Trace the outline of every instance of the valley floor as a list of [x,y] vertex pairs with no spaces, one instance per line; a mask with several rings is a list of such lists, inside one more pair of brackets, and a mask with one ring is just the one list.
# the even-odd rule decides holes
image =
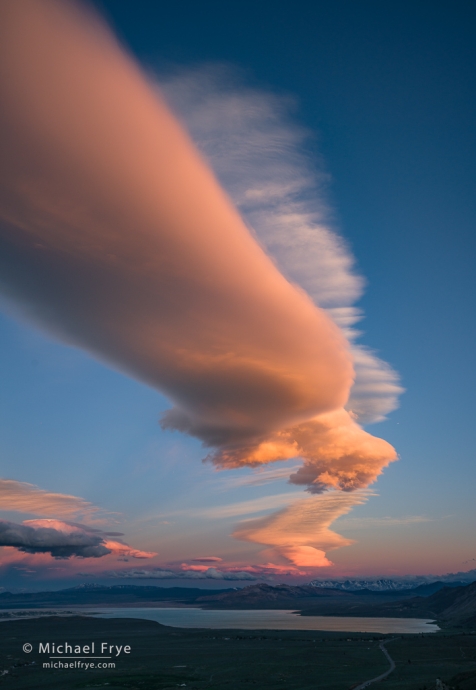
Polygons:
[[[254,687],[261,690],[348,690],[385,672],[389,663],[378,646],[386,636],[370,634],[281,631],[186,630],[165,627],[151,621],[130,619],[98,619],[80,616],[11,621],[0,624],[0,689],[63,690],[87,688],[166,690],[184,687],[190,690],[243,690]],[[400,636],[387,645],[397,669],[385,680],[370,687],[389,690],[435,688],[437,678],[460,690],[474,690],[476,686],[476,634],[449,631],[435,634]],[[56,656],[52,646],[67,642],[73,646],[94,643],[98,651],[102,642],[120,647],[130,645],[131,651],[112,658],[108,663],[115,663],[115,669],[90,669],[42,668],[49,656]],[[39,642],[50,643],[50,653],[38,653]],[[31,644],[32,652],[23,652],[23,644]]]

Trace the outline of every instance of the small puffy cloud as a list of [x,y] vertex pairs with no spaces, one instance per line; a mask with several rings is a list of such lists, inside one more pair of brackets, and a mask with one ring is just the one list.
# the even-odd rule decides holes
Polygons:
[[191,559],[192,562],[207,563],[217,562],[221,562],[222,560],[221,558],[217,557],[203,557],[199,558],[195,558]]
[[121,560],[126,558],[145,559],[149,559],[157,555],[155,552],[144,551],[132,548],[126,544],[121,543],[116,541],[106,540],[105,542],[105,546],[109,551],[109,552],[119,556]]
[[207,571],[210,566],[206,565],[199,565],[183,563],[181,565],[181,569],[184,571],[190,571],[203,572]]

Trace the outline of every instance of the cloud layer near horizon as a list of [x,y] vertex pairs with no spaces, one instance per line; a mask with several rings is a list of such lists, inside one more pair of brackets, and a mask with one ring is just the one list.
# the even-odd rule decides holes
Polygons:
[[223,571],[213,567],[209,567],[203,570],[186,569],[184,570],[174,570],[161,568],[124,570],[108,572],[109,577],[129,579],[163,580],[164,579],[183,579],[202,580],[206,579],[217,580],[242,581],[253,581],[257,579],[253,574],[245,571]]

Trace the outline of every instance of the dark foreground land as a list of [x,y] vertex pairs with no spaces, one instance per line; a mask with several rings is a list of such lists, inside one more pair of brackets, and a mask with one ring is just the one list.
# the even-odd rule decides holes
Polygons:
[[[188,630],[166,627],[152,621],[128,619],[101,619],[74,616],[65,618],[53,617],[4,622],[0,624],[0,674],[0,688],[64,690],[87,688],[162,690],[184,687],[190,690],[245,690],[252,687],[261,690],[347,690],[386,671],[389,665],[378,644],[388,639],[387,648],[396,663],[396,669],[386,680],[369,687],[375,688],[419,690],[436,688],[436,678],[459,690],[473,690],[476,686],[476,634],[461,631],[422,635],[390,636],[369,634],[286,631],[248,631]],[[115,664],[115,668],[81,670],[42,668],[49,656],[61,656],[56,653],[38,654],[39,643],[82,645],[95,643],[96,656],[102,642],[117,646],[131,645],[131,652],[106,661]],[[22,648],[25,643],[32,644],[33,652],[25,653]]]

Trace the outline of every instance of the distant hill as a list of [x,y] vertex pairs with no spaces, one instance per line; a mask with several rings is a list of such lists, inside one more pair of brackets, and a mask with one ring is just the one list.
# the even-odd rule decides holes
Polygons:
[[45,606],[96,605],[105,605],[142,604],[165,601],[187,604],[194,603],[199,596],[210,594],[233,592],[233,589],[217,590],[208,590],[197,588],[175,587],[162,587],[139,585],[121,585],[107,586],[92,584],[84,584],[76,587],[55,591],[22,593],[0,592],[0,609],[11,608],[33,608]]
[[313,587],[309,585],[299,586],[281,585],[273,586],[261,583],[239,589],[209,590],[195,588],[122,585],[107,586],[88,584],[62,590],[30,593],[18,593],[4,592],[0,593],[0,609],[13,608],[32,608],[48,606],[66,606],[81,605],[96,606],[145,605],[162,602],[203,605],[209,608],[299,608],[324,598],[340,599],[354,596],[349,593]]
[[438,613],[438,619],[448,625],[459,627],[472,627],[476,628],[476,582],[466,586],[455,588],[445,588],[436,593],[428,598],[428,602]]
[[417,598],[406,600],[413,606],[415,610],[419,608],[430,611],[439,622],[447,627],[472,627],[476,628],[476,581],[468,585],[457,587],[446,587],[429,596],[425,599]]
[[423,584],[416,587],[407,591],[409,595],[418,596],[429,596],[445,588],[455,588],[467,586],[469,583],[460,581],[447,582],[441,581],[437,581],[426,584]]
[[412,596],[381,602],[367,601],[359,593],[353,601],[333,601],[326,605],[312,605],[301,609],[301,616],[319,615],[381,617],[408,617],[436,619],[442,627],[476,628],[476,582],[467,585],[455,587],[444,587],[429,596]]
[[196,603],[223,607],[246,607],[253,606],[265,607],[271,605],[282,605],[292,603],[293,606],[301,606],[304,600],[313,600],[328,597],[338,598],[352,596],[345,592],[313,587],[312,585],[294,586],[283,584],[273,586],[263,583],[248,586],[238,590],[197,597]]

